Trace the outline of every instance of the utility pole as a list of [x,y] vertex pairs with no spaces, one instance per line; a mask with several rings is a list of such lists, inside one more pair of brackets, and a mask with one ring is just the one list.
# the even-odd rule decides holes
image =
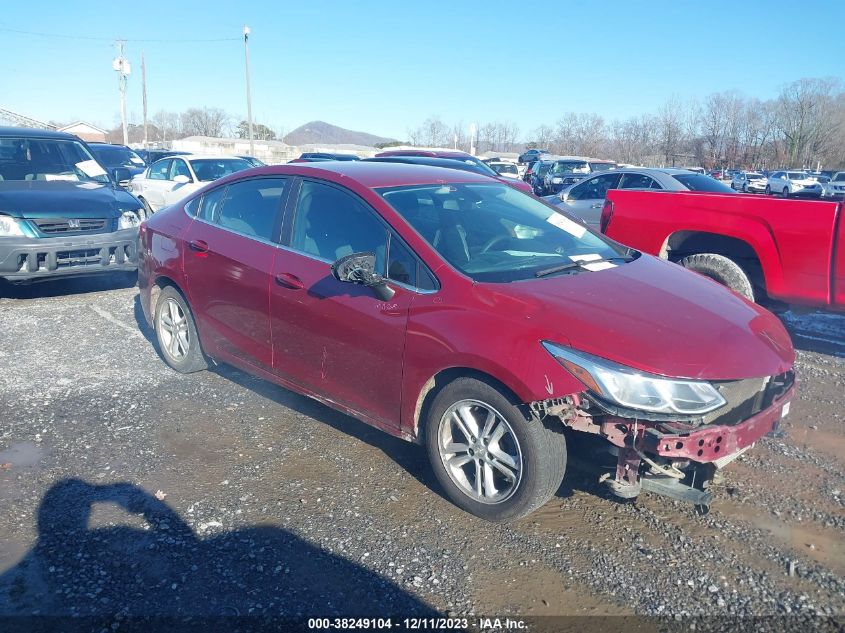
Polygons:
[[476,152],[476,140],[477,126],[474,122],[470,124],[470,154],[474,156]]
[[142,49],[141,54],[142,85],[143,120],[143,130],[144,134],[143,141],[143,146],[146,150],[148,146],[148,127],[147,116],[148,112],[147,107],[147,99],[146,80],[145,65],[144,52]]
[[251,101],[250,73],[249,56],[249,49],[248,44],[250,32],[250,28],[244,24],[243,30],[245,53],[246,94],[247,98],[248,138],[249,136],[249,155],[254,156],[254,148],[253,125]]
[[128,135],[126,115],[126,87],[127,79],[131,71],[130,65],[128,61],[124,56],[124,46],[125,42],[122,40],[117,40],[116,45],[118,49],[118,55],[113,61],[113,69],[119,73],[119,84],[121,107],[121,117],[123,136],[123,144],[128,146]]

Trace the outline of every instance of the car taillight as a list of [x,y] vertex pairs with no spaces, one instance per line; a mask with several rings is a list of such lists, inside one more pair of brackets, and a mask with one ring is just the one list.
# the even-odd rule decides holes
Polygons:
[[600,220],[600,230],[602,233],[606,233],[607,228],[612,217],[614,212],[614,203],[610,200],[605,200],[602,209]]

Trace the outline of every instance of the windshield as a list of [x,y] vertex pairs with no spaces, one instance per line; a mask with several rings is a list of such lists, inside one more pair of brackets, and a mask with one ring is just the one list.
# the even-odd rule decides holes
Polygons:
[[219,159],[197,159],[189,161],[191,166],[199,181],[204,182],[212,181],[222,177],[251,167],[250,163],[243,159],[230,159],[223,158]]
[[834,175],[833,180],[835,182],[845,182],[845,172],[839,172]]
[[708,176],[701,174],[692,173],[688,174],[675,174],[671,176],[690,191],[698,191],[724,193],[735,193],[735,191],[730,187]]
[[[624,247],[616,247],[550,206],[510,187],[497,184],[447,184],[443,185],[422,185],[380,189],[379,193],[436,251],[454,267],[475,280],[486,282],[508,282],[536,277],[540,272],[578,261],[604,260],[624,257],[629,251]],[[579,273],[580,267],[563,269],[560,274]],[[592,267],[603,267],[607,265],[596,263]]]
[[560,161],[555,163],[551,171],[552,174],[569,173],[590,173],[590,167],[586,161]]
[[100,163],[109,169],[117,167],[144,167],[145,163],[135,152],[125,147],[120,146],[100,145],[91,145],[92,151]]
[[109,183],[109,179],[104,170],[82,143],[73,140],[3,137],[0,141],[0,180],[11,181],[37,180],[42,181],[71,181]]
[[746,173],[746,178],[751,179],[761,179],[766,177],[761,174],[762,173]]

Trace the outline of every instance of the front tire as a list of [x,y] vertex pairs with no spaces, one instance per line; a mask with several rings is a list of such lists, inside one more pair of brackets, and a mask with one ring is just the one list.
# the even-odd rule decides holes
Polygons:
[[782,194],[783,198],[788,198],[790,194],[789,191],[789,189],[785,187],[783,190]]
[[771,189],[769,185],[766,185],[765,189],[764,191],[766,195],[771,195]]
[[172,369],[185,374],[207,369],[208,365],[201,347],[192,313],[183,295],[170,285],[161,290],[156,305],[154,323],[160,353],[163,359]]
[[744,183],[742,187],[742,192],[744,193],[748,193],[748,188],[747,184]]
[[562,482],[566,466],[566,442],[561,428],[547,428],[537,417],[489,382],[469,377],[461,377],[446,385],[433,401],[425,423],[425,438],[428,455],[435,475],[450,499],[459,507],[481,518],[495,522],[513,521],[529,514],[543,505],[553,496]]
[[680,264],[688,269],[708,277],[722,284],[751,301],[755,301],[753,285],[745,271],[735,262],[729,258],[718,254],[698,254],[686,257],[680,260]]
[[144,209],[145,216],[146,217],[142,219],[148,219],[152,216],[154,212],[145,198],[139,196],[139,200],[142,204]]

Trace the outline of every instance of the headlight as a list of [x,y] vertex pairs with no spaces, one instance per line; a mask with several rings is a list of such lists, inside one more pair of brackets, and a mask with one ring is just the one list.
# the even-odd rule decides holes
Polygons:
[[554,177],[551,181],[555,184],[560,184],[563,182],[561,177]]
[[140,225],[141,222],[140,217],[140,210],[136,211],[127,211],[122,214],[117,225],[119,230],[134,228]]
[[9,216],[0,214],[0,236],[7,237],[25,236],[20,222],[16,219]]
[[701,381],[678,380],[645,373],[571,348],[544,341],[543,347],[575,376],[600,397],[628,408],[658,413],[690,415],[710,412],[726,404],[726,400],[710,383]]

